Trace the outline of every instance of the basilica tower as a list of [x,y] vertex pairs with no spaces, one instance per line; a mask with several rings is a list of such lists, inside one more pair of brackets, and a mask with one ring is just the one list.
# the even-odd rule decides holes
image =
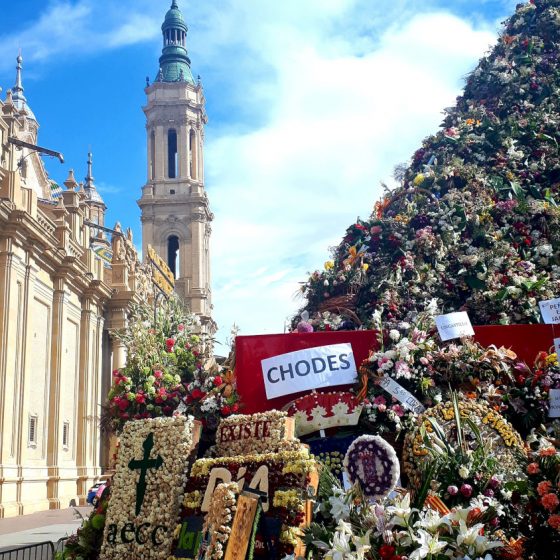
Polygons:
[[203,145],[204,141],[204,126],[207,120],[203,90],[200,80],[194,81],[186,48],[187,27],[176,0],[173,0],[162,26],[163,48],[155,81],[146,86],[147,104],[143,109],[146,116],[147,148],[147,180],[138,203],[141,209],[143,253],[147,255],[147,246],[151,245],[167,262],[176,277],[176,291],[194,313],[200,317],[205,332],[213,333],[216,325],[211,318],[210,260],[209,247],[212,216],[204,186]]

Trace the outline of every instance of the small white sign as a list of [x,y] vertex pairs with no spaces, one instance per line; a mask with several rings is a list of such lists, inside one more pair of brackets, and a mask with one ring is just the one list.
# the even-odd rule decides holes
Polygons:
[[554,418],[560,418],[560,389],[549,389],[549,417]]
[[555,353],[556,353],[558,358],[560,359],[560,338],[556,338],[554,339]]
[[421,402],[416,399],[412,394],[390,377],[386,375],[379,380],[378,383],[381,387],[400,402],[406,408],[418,414],[424,413],[425,409]]
[[560,298],[554,298],[556,299],[541,301],[539,304],[544,323],[549,324],[560,324]]
[[435,319],[437,328],[442,341],[445,341],[466,336],[471,336],[475,334],[469,318],[467,312],[455,312],[444,315],[437,316]]
[[262,360],[261,364],[267,399],[273,398],[318,388],[350,384],[354,383],[357,378],[357,370],[350,342],[295,351]]

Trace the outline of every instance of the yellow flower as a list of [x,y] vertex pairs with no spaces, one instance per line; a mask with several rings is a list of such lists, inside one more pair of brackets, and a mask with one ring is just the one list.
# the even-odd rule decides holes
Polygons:
[[369,267],[369,264],[367,263],[363,263],[362,266],[362,270],[367,271]]
[[425,180],[425,175],[422,173],[418,173],[415,177],[413,181],[414,186],[420,186]]
[[324,266],[325,270],[330,270],[334,268],[334,262],[331,260],[324,262]]
[[558,358],[556,353],[553,353],[549,355],[548,356],[546,359],[547,364],[549,364],[556,365],[558,361]]

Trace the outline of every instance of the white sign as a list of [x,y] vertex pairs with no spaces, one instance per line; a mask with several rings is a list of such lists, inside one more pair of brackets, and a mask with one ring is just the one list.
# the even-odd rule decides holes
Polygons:
[[549,406],[550,404],[549,413],[549,417],[554,418],[560,418],[560,389],[549,389]]
[[549,324],[560,324],[560,297],[555,299],[542,301],[539,304],[544,323]]
[[425,409],[421,402],[416,399],[412,394],[390,377],[386,375],[379,380],[378,383],[381,387],[400,402],[401,402],[404,407],[418,414],[424,413]]
[[558,359],[560,359],[560,338],[555,338],[554,340],[555,352],[557,355]]
[[466,336],[471,336],[475,334],[469,318],[467,312],[455,312],[444,315],[437,316],[435,319],[437,328],[442,341],[445,341]]
[[357,371],[351,343],[342,343],[327,346],[323,346],[287,353],[262,360],[261,364],[267,399],[269,399],[313,389],[354,383],[357,378]]

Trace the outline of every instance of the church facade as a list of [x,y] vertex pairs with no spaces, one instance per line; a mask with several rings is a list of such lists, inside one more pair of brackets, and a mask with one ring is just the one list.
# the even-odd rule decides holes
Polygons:
[[159,63],[159,70],[153,83],[146,86],[147,103],[145,107],[147,142],[147,180],[138,203],[141,209],[143,253],[150,244],[165,259],[176,278],[176,291],[193,313],[199,316],[204,333],[213,334],[217,328],[211,317],[210,241],[212,216],[204,180],[204,126],[207,121],[203,89],[200,81],[193,78],[186,46],[187,27],[177,4],[174,0],[162,24],[163,48]]
[[71,169],[62,188],[50,180],[38,153],[56,153],[37,146],[38,121],[27,102],[22,85],[22,56],[17,59],[15,86],[0,103],[0,518],[83,503],[89,487],[109,465],[108,449],[100,428],[101,407],[110,385],[112,369],[124,365],[125,355],[119,342],[111,338],[111,331],[125,327],[130,306],[151,296],[149,272],[139,260],[129,232],[123,233],[117,224],[110,240],[105,235],[104,219],[106,206],[95,186],[92,171],[92,155],[88,154],[86,178],[79,185]]

